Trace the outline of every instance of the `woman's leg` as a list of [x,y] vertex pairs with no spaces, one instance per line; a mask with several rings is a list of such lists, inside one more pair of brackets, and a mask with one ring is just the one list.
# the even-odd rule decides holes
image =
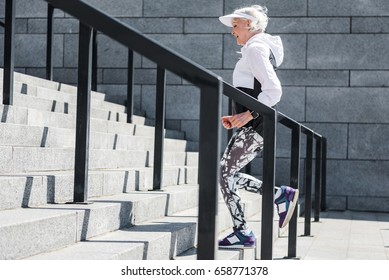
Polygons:
[[231,139],[220,161],[220,179],[219,181],[222,194],[228,208],[231,214],[234,226],[234,228],[243,230],[247,228],[246,222],[244,218],[244,213],[241,205],[238,187],[241,184],[236,184],[238,176],[237,175],[238,171],[254,159],[263,146],[263,138],[255,131],[250,128],[239,128]]
[[244,189],[251,192],[262,194],[262,186],[263,182],[260,180],[250,175],[244,173],[238,172],[235,175],[234,180],[236,186],[240,189]]

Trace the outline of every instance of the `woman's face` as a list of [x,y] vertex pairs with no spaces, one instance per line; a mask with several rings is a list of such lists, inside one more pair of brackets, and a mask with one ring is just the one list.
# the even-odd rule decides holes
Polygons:
[[232,28],[231,33],[236,39],[238,45],[244,45],[254,34],[254,33],[249,31],[249,21],[244,19],[236,18],[232,20]]

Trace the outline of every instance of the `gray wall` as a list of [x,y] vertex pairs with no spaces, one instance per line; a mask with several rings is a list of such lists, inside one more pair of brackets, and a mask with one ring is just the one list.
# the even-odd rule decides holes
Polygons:
[[[267,32],[282,36],[285,49],[285,61],[278,72],[285,93],[278,110],[306,124],[328,138],[328,206],[332,209],[351,209],[381,211],[389,211],[389,147],[386,142],[389,137],[388,95],[389,77],[389,1],[383,0],[272,0],[262,1],[245,1],[245,5],[259,3],[268,6],[270,19]],[[227,81],[231,81],[232,69],[237,58],[235,52],[238,48],[228,29],[218,22],[217,17],[241,6],[243,2],[235,0],[119,0],[114,1],[98,0],[88,0],[94,5],[117,17],[160,42],[219,74]],[[16,66],[19,71],[38,76],[44,76],[46,9],[45,2],[38,0],[20,1],[16,2],[17,15],[16,34]],[[167,126],[185,131],[188,139],[196,142],[198,135],[198,89],[176,76],[168,74]],[[123,103],[125,97],[127,52],[122,46],[99,34],[99,90],[107,93],[107,100]],[[78,22],[57,10],[55,22],[55,80],[75,85],[77,74],[77,45]],[[154,110],[152,103],[154,99],[155,65],[146,59],[136,55],[136,111],[153,119]],[[279,126],[277,184],[288,183],[289,172],[288,149],[290,132]],[[256,159],[253,165],[254,174],[260,173],[261,159]],[[0,14],[4,14],[4,7],[0,7]],[[224,132],[223,137],[223,148],[226,137]],[[225,99],[223,110],[227,111]],[[305,139],[301,142],[304,150]]]

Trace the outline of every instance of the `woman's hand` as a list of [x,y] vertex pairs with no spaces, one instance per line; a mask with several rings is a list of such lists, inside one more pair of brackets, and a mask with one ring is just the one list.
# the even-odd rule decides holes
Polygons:
[[250,111],[247,111],[242,113],[230,116],[223,116],[221,119],[223,127],[227,129],[238,128],[242,127],[243,126],[253,119],[252,115],[251,115]]
[[223,116],[221,119],[223,127],[227,129],[231,129],[233,128],[231,123],[230,120],[233,117],[231,116]]

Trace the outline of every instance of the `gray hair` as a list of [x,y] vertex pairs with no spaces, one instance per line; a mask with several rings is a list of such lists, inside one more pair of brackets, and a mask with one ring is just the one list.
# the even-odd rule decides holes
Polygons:
[[235,14],[235,12],[247,14],[255,18],[257,20],[251,20],[250,25],[250,31],[255,32],[253,31],[258,31],[265,32],[268,22],[268,18],[267,13],[268,9],[266,7],[258,5],[251,5],[253,6],[245,7],[241,8],[234,11]]

